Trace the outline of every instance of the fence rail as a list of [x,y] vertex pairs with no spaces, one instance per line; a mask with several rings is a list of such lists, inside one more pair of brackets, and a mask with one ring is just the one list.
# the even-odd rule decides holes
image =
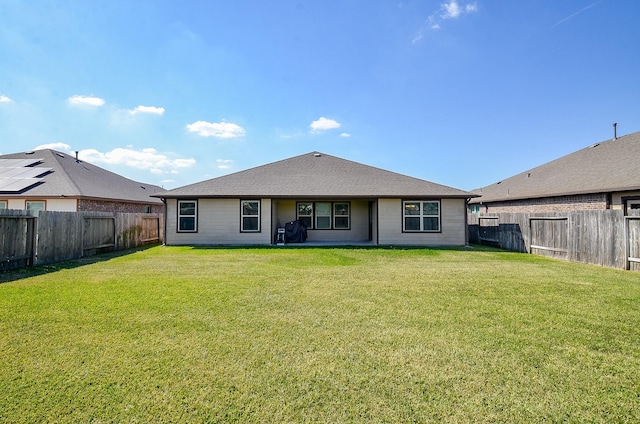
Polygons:
[[156,242],[162,242],[163,216],[159,214],[74,212],[58,212],[42,211],[36,216],[30,215],[28,211],[10,210],[0,210],[0,270],[16,269],[30,266],[47,264],[91,256],[101,252],[124,250]]
[[640,216],[624,216],[623,210],[599,210],[597,211],[577,211],[539,214],[519,213],[501,213],[489,215],[476,215],[471,213],[468,217],[470,242],[484,244],[489,239],[489,243],[511,251],[526,252],[573,261],[623,269],[640,270]]

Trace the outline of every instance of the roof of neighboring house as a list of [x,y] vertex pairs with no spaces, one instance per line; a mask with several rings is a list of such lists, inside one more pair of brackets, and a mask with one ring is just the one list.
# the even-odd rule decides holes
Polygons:
[[475,197],[472,193],[381,169],[317,152],[305,154],[171,190],[155,195],[162,198],[225,197],[261,197],[282,198],[286,197],[307,198],[337,198],[422,197],[455,198],[464,198]]
[[472,191],[483,196],[475,199],[470,203],[479,203],[584,194],[640,190],[640,131],[625,136],[593,144],[588,147],[488,186]]
[[0,197],[63,197],[100,199],[112,201],[116,201],[152,203],[162,203],[159,199],[149,196],[164,190],[158,186],[137,182],[124,177],[61,152],[47,149],[37,151],[0,155]]

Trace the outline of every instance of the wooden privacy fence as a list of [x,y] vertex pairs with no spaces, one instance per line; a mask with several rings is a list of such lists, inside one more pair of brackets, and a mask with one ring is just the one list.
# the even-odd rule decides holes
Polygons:
[[470,243],[491,244],[512,251],[525,252],[565,259],[576,262],[588,263],[615,268],[640,270],[640,216],[624,216],[623,210],[600,210],[596,211],[578,211],[551,213],[501,213],[489,215],[476,215],[471,213],[468,217]]
[[31,266],[47,264],[90,256],[104,252],[130,249],[152,243],[162,243],[163,216],[158,214],[121,213],[67,212],[54,212],[42,211],[36,216],[31,216],[27,211],[9,210],[0,210],[0,270],[14,269]]

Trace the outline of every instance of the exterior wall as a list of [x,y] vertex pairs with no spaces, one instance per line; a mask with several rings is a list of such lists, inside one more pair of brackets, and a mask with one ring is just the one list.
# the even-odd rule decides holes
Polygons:
[[435,233],[411,233],[402,231],[403,223],[402,199],[378,199],[378,242],[382,245],[412,245],[435,246],[462,246],[466,244],[466,210],[465,199],[441,199],[441,232]]
[[164,205],[155,203],[132,203],[109,201],[92,200],[69,198],[29,198],[21,197],[19,198],[0,198],[0,200],[7,200],[7,209],[13,209],[22,210],[26,209],[26,201],[45,201],[45,210],[50,211],[75,212],[109,212],[132,213],[145,213],[147,206],[151,206],[151,213],[164,214]]
[[147,212],[147,207],[151,207],[150,213],[155,213],[164,214],[164,205],[155,203],[132,203],[126,202],[106,201],[96,200],[80,199],[78,202],[78,211],[105,212],[134,213],[143,213]]
[[627,192],[621,192],[613,193],[612,198],[612,202],[611,209],[623,209],[625,205],[623,203],[623,198],[636,198],[640,199],[640,191],[629,191]]
[[274,231],[279,227],[283,227],[286,223],[292,221],[296,219],[296,200],[288,200],[274,199],[272,202],[274,209],[273,220],[274,218]]
[[22,210],[26,209],[26,201],[44,201],[46,210],[49,211],[75,212],[77,211],[76,207],[77,203],[76,199],[60,198],[51,199],[41,198],[33,198],[33,199],[21,197],[22,198],[1,198],[0,200],[7,200],[7,209],[11,209]]
[[307,230],[308,241],[322,241],[359,242],[368,241],[369,237],[369,214],[368,201],[351,201],[350,214],[350,230]]
[[[317,230],[311,229],[307,230],[307,241],[311,242],[316,241],[357,242],[369,241],[369,202],[366,200],[355,200],[350,202],[350,230]],[[273,200],[274,210],[274,229],[296,219],[296,200]],[[330,198],[325,201],[331,201]]]
[[[261,233],[240,233],[240,199],[198,199],[198,231],[194,233],[177,233],[177,199],[167,199],[166,231],[165,240],[167,245],[233,245],[272,244],[277,226],[296,219],[296,200],[281,200],[261,199]],[[450,246],[461,246],[466,244],[466,214],[465,199],[441,199],[441,233],[402,233],[402,199],[380,199],[374,203],[372,237],[373,241],[383,245]],[[351,201],[351,230],[308,230],[308,241],[360,242],[369,240],[369,201],[365,200]]]
[[517,213],[524,212],[529,213],[558,212],[584,210],[602,210],[607,209],[607,195],[603,193],[591,194],[568,196],[563,196],[496,202],[491,202],[480,205],[480,211],[483,213]]
[[240,199],[198,199],[197,224],[197,233],[177,233],[177,199],[167,199],[167,213],[165,217],[166,227],[165,241],[167,245],[242,245],[271,244],[273,231],[271,221],[271,199],[261,199],[261,232],[244,233],[240,232]]

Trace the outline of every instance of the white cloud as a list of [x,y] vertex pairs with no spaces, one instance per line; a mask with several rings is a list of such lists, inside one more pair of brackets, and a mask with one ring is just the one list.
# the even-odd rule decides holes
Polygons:
[[153,173],[157,174],[161,173],[172,172],[177,168],[187,168],[193,166],[196,162],[194,158],[184,159],[172,159],[152,148],[145,148],[141,150],[135,150],[131,148],[117,148],[104,153],[94,149],[87,149],[79,151],[79,158],[88,162],[96,164],[102,163],[113,165],[123,165],[139,169],[148,170]]
[[13,100],[7,96],[5,95],[0,95],[0,103],[9,103],[13,102]]
[[440,16],[444,19],[454,19],[459,17],[462,12],[461,8],[455,0],[451,0],[449,3],[445,3],[441,5],[441,9],[444,13]]
[[144,106],[140,105],[135,108],[134,109],[129,111],[130,114],[135,115],[140,113],[145,114],[154,114],[160,116],[164,115],[165,109],[161,107],[148,106]]
[[456,19],[465,14],[477,12],[477,3],[471,3],[464,5],[466,6],[461,7],[456,0],[451,0],[447,3],[441,4],[440,12],[442,12],[440,16],[443,19]]
[[351,137],[351,134],[349,133],[344,132],[340,134],[340,137],[346,138]]
[[477,12],[479,10],[476,2],[460,5],[457,0],[450,0],[441,4],[439,9],[435,11],[428,17],[423,25],[419,29],[415,37],[412,39],[412,43],[416,43],[424,37],[425,29],[428,28],[432,30],[437,30],[441,29],[441,22],[444,20],[457,19],[464,15]]
[[69,154],[73,153],[71,149],[71,146],[63,142],[55,142],[53,143],[43,144],[35,147],[33,150],[39,150],[50,149],[65,152]]
[[204,121],[197,121],[187,125],[187,130],[203,137],[230,138],[234,138],[243,137],[245,134],[245,129],[236,124],[223,121],[221,122],[215,123]]
[[105,105],[105,100],[99,97],[87,96],[75,95],[68,98],[68,103],[72,105],[82,105],[98,107]]
[[233,161],[234,160],[230,160],[218,159],[216,161],[218,170],[219,169],[229,169],[232,167]]
[[333,129],[339,128],[341,124],[334,120],[323,117],[321,117],[317,120],[312,122],[310,125],[312,132],[320,132],[328,130]]

